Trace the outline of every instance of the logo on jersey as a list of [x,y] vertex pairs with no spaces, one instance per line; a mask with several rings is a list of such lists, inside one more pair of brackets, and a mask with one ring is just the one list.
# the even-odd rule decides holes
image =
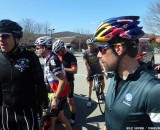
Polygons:
[[124,98],[123,103],[129,106],[131,106],[132,98],[132,94],[131,93],[127,93],[125,96],[125,100]]
[[55,62],[54,59],[51,59],[50,62],[51,65],[54,66],[57,64]]
[[23,59],[18,59],[16,65],[15,63],[15,68],[16,68],[21,72],[23,72],[25,69],[29,67],[29,60],[25,58],[21,58]]

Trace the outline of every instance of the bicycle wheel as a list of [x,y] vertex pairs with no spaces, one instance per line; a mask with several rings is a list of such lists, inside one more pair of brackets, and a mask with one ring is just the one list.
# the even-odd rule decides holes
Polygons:
[[98,86],[97,90],[96,88],[96,93],[98,101],[98,105],[101,113],[102,113],[103,116],[105,112],[105,96],[103,91],[101,87],[102,86]]

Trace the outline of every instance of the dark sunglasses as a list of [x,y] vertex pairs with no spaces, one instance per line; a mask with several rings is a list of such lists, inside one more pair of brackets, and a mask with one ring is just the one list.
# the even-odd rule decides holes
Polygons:
[[10,33],[2,33],[1,35],[0,33],[0,37],[3,39],[7,39],[13,35]]
[[110,44],[105,44],[107,45],[102,45],[98,46],[99,51],[102,52],[108,48],[114,46]]
[[55,51],[56,54],[60,53],[58,52],[60,51]]
[[62,48],[57,51],[54,52],[57,54],[61,51],[62,51]]

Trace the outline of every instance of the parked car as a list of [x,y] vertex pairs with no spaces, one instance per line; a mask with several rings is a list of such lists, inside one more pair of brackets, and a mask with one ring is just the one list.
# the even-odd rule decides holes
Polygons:
[[148,45],[151,43],[151,39],[149,38],[140,38],[139,41],[138,51],[138,55],[136,57],[137,60],[140,61],[141,61],[147,64],[147,67],[150,68],[150,69],[154,67],[155,62],[154,55],[154,50]]

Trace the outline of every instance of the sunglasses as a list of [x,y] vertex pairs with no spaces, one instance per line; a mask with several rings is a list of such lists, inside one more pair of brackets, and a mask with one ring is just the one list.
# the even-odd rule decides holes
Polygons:
[[[99,57],[101,57],[106,54],[106,52],[108,49],[109,48],[114,46],[118,43],[112,44],[111,44],[104,42],[106,43],[100,43],[103,44],[103,45],[98,46],[99,51],[98,56]],[[125,44],[125,42],[118,42],[121,44]]]
[[55,51],[55,55],[56,53],[58,56],[59,51]]
[[110,44],[105,44],[107,45],[102,45],[98,46],[99,51],[102,52],[108,48],[114,46]]
[[5,40],[6,39],[10,38],[12,35],[11,33],[2,33],[1,35],[0,33],[0,37]]
[[57,51],[54,52],[57,54],[61,51],[63,51],[62,47],[61,49],[60,49]]

